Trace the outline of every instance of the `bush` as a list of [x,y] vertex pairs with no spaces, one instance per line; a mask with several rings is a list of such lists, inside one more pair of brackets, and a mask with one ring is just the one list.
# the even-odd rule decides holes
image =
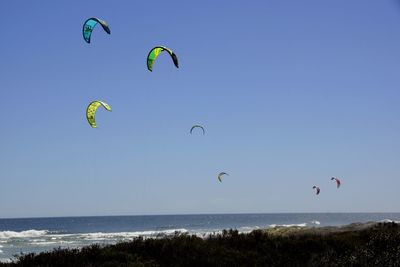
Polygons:
[[14,263],[4,263],[0,266],[101,266],[220,266],[400,266],[400,226],[392,223],[384,223],[362,230],[337,231],[329,233],[314,232],[290,231],[286,234],[272,234],[267,231],[258,230],[247,234],[241,234],[234,230],[227,230],[204,239],[198,237],[185,234],[157,239],[146,239],[138,238],[131,241],[102,247],[97,244],[79,249],[56,249],[50,252],[22,255]]

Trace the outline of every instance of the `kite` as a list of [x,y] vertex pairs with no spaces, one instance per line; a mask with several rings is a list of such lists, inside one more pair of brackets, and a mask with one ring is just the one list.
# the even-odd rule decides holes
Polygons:
[[111,107],[106,103],[101,101],[96,101],[98,100],[91,102],[88,106],[86,112],[86,116],[89,123],[92,128],[96,128],[97,127],[95,119],[95,115],[97,111],[97,109],[101,106],[103,106],[107,111],[111,111]]
[[170,49],[166,47],[162,46],[159,46],[152,48],[147,57],[147,67],[149,71],[152,71],[153,66],[154,62],[161,52],[166,51],[169,53],[171,57],[176,68],[179,68],[178,61],[178,59],[175,53]]
[[316,195],[319,195],[320,191],[320,188],[317,186],[313,186],[313,189],[317,190],[316,191]]
[[192,132],[195,128],[199,128],[202,129],[203,135],[205,135],[205,130],[203,126],[199,125],[196,125],[192,126],[190,130],[190,134],[192,134]]
[[222,181],[222,176],[224,175],[228,175],[228,176],[230,175],[224,172],[222,172],[218,174],[218,179],[221,183]]
[[331,178],[332,182],[334,179],[336,182],[337,187],[338,189],[341,185],[341,180],[337,178],[333,177]]
[[88,43],[90,43],[91,39],[91,35],[94,28],[98,23],[101,25],[105,32],[106,32],[109,34],[111,33],[108,24],[104,21],[97,18],[90,18],[86,20],[83,26],[83,36],[84,40]]

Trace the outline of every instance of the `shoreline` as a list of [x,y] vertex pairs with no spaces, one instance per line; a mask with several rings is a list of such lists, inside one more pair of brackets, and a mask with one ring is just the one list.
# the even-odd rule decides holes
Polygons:
[[400,221],[394,221],[387,220],[383,221],[377,222],[372,221],[363,223],[352,223],[344,225],[338,226],[298,226],[294,225],[290,226],[284,226],[278,225],[275,227],[271,227],[264,229],[260,229],[266,233],[274,235],[286,235],[293,234],[297,235],[306,234],[315,234],[322,235],[342,233],[349,232],[354,232],[366,230],[384,224],[392,224],[396,225],[400,224]]
[[[37,254],[27,254],[20,256],[14,263],[0,263],[0,266],[106,266],[112,262],[112,266],[164,266],[242,266],[246,265],[281,266],[314,266],[318,265],[343,266],[356,263],[360,266],[395,266],[400,264],[400,228],[399,222],[370,222],[366,223],[356,223],[340,226],[309,227],[305,226],[279,226],[256,230],[246,233],[240,233],[236,230],[224,230],[220,233],[202,237],[185,233],[175,233],[171,236],[166,236],[158,238],[147,238],[139,237],[129,241],[122,242],[112,245],[91,245],[76,249],[58,249]],[[61,261],[66,265],[60,265]]]

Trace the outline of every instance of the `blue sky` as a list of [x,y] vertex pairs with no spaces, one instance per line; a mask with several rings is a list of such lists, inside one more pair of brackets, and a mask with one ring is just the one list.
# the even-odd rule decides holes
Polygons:
[[[151,1],[47,1],[0,1],[0,23],[2,27],[0,50],[0,217],[142,214],[220,213],[243,212],[310,212],[399,211],[400,165],[400,74],[400,3],[394,0],[306,0],[232,1],[221,3],[213,1]],[[151,74],[145,66],[148,50],[157,45],[164,45],[173,49],[179,57],[180,68],[176,69],[168,55],[160,55]],[[84,42],[81,31],[83,22],[94,15],[110,23],[111,35],[105,34],[99,26],[94,30],[91,45]],[[91,129],[85,118],[86,104],[95,99],[106,101],[113,109],[112,113],[100,110],[97,115],[98,129]],[[188,135],[192,124],[203,124],[208,133]],[[343,184],[339,191],[329,179],[332,175],[342,178]],[[230,173],[223,183],[219,184],[215,176],[222,171]],[[314,184],[321,186],[321,193],[317,198],[311,189]]]

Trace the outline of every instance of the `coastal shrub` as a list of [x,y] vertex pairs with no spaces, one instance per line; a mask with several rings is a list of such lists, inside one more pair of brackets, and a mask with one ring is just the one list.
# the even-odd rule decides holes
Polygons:
[[365,228],[354,227],[346,230],[312,229],[298,229],[279,232],[279,229],[257,230],[247,234],[242,234],[235,230],[226,230],[221,233],[204,238],[186,234],[177,234],[173,236],[154,239],[135,238],[131,241],[106,246],[94,245],[78,249],[56,249],[52,251],[36,254],[28,254],[19,256],[15,262],[0,264],[0,266],[62,266],[130,266],[236,266],[323,266],[400,266],[400,228],[398,224],[390,223],[384,223]]

